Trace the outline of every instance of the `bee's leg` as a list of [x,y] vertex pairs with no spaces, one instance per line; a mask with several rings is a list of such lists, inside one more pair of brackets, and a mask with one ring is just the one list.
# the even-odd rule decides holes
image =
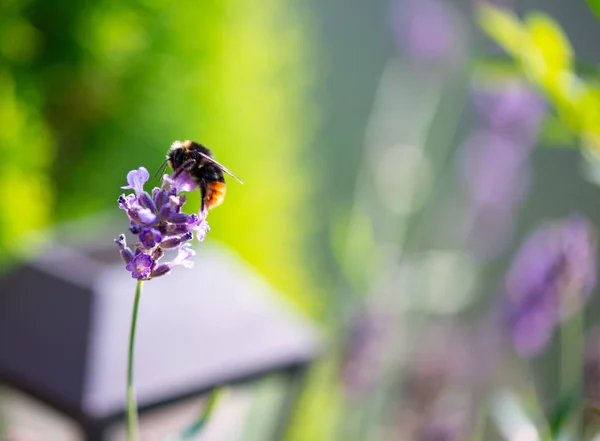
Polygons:
[[196,159],[189,159],[184,162],[175,172],[174,176],[172,177],[176,178],[184,171],[186,171],[194,167],[196,163]]
[[205,202],[207,190],[206,180],[202,179],[199,184],[201,196],[201,213],[203,213],[205,208]]

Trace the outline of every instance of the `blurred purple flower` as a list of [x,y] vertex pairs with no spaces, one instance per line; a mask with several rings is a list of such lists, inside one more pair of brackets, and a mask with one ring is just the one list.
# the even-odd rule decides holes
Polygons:
[[527,148],[517,143],[497,132],[489,130],[474,131],[466,141],[463,147],[461,159],[462,172],[465,183],[465,188],[469,195],[473,204],[477,207],[502,207],[511,206],[520,201],[526,192],[529,181],[527,160],[528,153]]
[[537,136],[540,125],[546,113],[546,106],[543,100],[528,86],[519,80],[514,80],[493,86],[489,85],[485,87],[474,89],[474,103],[480,117],[486,126],[521,144],[523,149],[531,149]]
[[475,107],[478,112],[479,124],[466,139],[459,157],[459,167],[468,198],[467,220],[468,230],[466,241],[467,246],[481,258],[493,258],[503,250],[512,236],[515,212],[528,191],[531,174],[529,158],[541,123],[545,112],[545,104],[521,82],[512,81],[492,88],[477,87],[473,92]]
[[483,389],[484,383],[488,376],[479,371],[489,368],[481,356],[487,355],[478,336],[469,329],[454,323],[439,323],[427,328],[416,345],[414,353],[410,355],[405,371],[405,385],[398,423],[400,429],[407,439],[429,440],[458,440],[467,439],[472,428],[476,410],[474,406],[475,398]]
[[392,14],[392,27],[398,46],[404,50],[414,59],[428,63],[456,64],[457,60],[461,59],[465,51],[465,44],[463,30],[463,24],[460,16],[450,3],[438,0],[396,0],[393,5]]
[[[188,243],[196,232],[198,241],[203,241],[207,233],[210,229],[206,220],[207,211],[196,214],[187,214],[181,211],[186,201],[186,194],[179,194],[183,191],[193,190],[196,186],[191,184],[192,180],[185,172],[175,176],[164,176],[162,186],[153,189],[151,195],[144,190],[144,185],[149,178],[149,173],[143,166],[138,169],[130,171],[127,176],[128,185],[121,188],[134,190],[134,194],[121,195],[118,200],[119,207],[126,212],[130,222],[130,232],[138,237],[139,241],[134,246],[135,252],[127,247],[124,234],[115,240],[120,250],[121,255],[126,264],[126,269],[131,272],[133,278],[145,280],[167,274],[176,266],[191,266],[191,258],[194,254]],[[164,255],[164,249],[179,251],[172,261],[165,263],[158,263]]]
[[384,318],[373,311],[365,311],[355,317],[350,324],[349,333],[341,368],[341,376],[344,389],[351,395],[361,396],[373,386],[379,373],[382,355],[384,331]]
[[512,263],[506,278],[507,322],[512,341],[518,353],[527,357],[535,356],[544,348],[551,337],[555,326],[571,314],[579,310],[587,300],[596,284],[596,236],[591,224],[578,216],[573,216],[565,220],[541,227],[532,234],[521,247]]

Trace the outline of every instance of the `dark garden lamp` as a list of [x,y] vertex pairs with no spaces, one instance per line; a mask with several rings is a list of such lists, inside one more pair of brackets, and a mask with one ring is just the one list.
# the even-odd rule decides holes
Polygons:
[[[144,433],[144,417],[151,409],[162,409],[191,397],[203,395],[218,385],[247,385],[273,375],[284,377],[280,403],[269,437],[276,439],[293,401],[293,396],[304,369],[318,352],[319,340],[314,327],[282,302],[260,276],[227,248],[206,243],[199,246],[193,270],[177,271],[148,283],[145,287],[139,313],[135,362],[135,384],[141,416],[142,437]],[[127,350],[127,339],[135,280],[125,271],[113,243],[109,239],[101,246],[50,246],[46,252],[16,268],[0,279],[0,381],[40,400],[75,420],[88,441],[107,439],[107,428],[122,421],[124,412]]]

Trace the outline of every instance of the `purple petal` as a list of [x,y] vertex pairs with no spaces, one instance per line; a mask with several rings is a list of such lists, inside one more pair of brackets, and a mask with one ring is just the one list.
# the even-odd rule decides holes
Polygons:
[[180,237],[175,236],[167,239],[161,243],[161,248],[168,249],[173,249],[178,247],[181,245],[182,241]]
[[154,246],[162,241],[162,236],[159,231],[153,228],[147,228],[143,229],[139,236],[140,240],[145,247],[149,249],[154,248]]
[[156,212],[156,207],[153,200],[147,192],[143,191],[144,192],[141,192],[138,199],[140,204],[141,205],[146,208],[152,211],[152,212]]
[[495,87],[491,87],[487,85],[483,88],[474,91],[474,101],[479,114],[490,127],[527,145],[531,148],[540,126],[546,112],[546,105],[538,95],[529,87],[519,81],[513,81],[506,83],[500,84]]
[[595,235],[590,224],[576,216],[563,221],[545,225],[534,232],[521,247],[510,268],[505,281],[508,306],[507,313],[516,348],[523,354],[534,355],[542,350],[557,324],[581,308],[588,299],[596,283],[596,244]]
[[175,210],[168,204],[165,204],[160,208],[158,216],[161,220],[165,220],[167,219],[174,214],[175,214]]
[[190,229],[188,224],[178,224],[168,223],[165,225],[161,225],[159,228],[161,232],[165,235],[172,236],[176,236],[181,235],[187,233]]
[[174,172],[169,176],[168,181],[173,189],[175,189],[177,193],[184,192],[190,192],[196,189],[198,185],[195,180],[191,177],[187,171],[181,171]]
[[178,213],[174,214],[171,214],[166,220],[172,223],[179,224],[184,224],[188,222],[189,216],[189,215],[182,213]]
[[178,236],[168,238],[161,243],[161,248],[167,249],[171,249],[179,247],[181,244],[192,239],[194,235],[190,232],[189,232],[177,237]]
[[198,241],[202,242],[205,238],[206,234],[210,231],[209,225],[205,218],[205,214],[203,212],[203,216],[198,216],[194,214],[190,215],[188,220],[187,227],[188,231],[196,233]]
[[126,264],[130,263],[134,258],[134,256],[133,252],[129,249],[123,249],[125,250],[121,250],[120,253],[121,257]]
[[460,17],[450,3],[437,0],[411,0],[404,2],[396,0],[391,16],[393,21],[392,25],[395,35],[397,44],[415,59],[429,63],[454,63],[461,58],[465,50],[464,37]]
[[512,324],[512,336],[517,353],[524,357],[533,357],[542,351],[551,339],[554,329],[555,321],[550,313],[541,309],[529,311],[529,313],[524,315]]
[[203,242],[207,234],[210,230],[210,229],[209,225],[207,221],[202,221],[202,222],[195,230],[197,239],[199,242]]
[[124,234],[121,234],[118,238],[114,240],[115,242],[118,246],[120,250],[122,250],[126,249],[127,245],[126,244],[126,238]]
[[134,256],[133,252],[127,247],[125,235],[121,234],[118,239],[115,239],[115,242],[118,246],[120,251],[120,255],[124,262],[127,264],[133,260]]
[[159,189],[154,189],[159,191],[154,192],[153,190],[153,198],[155,205],[159,211],[160,210],[161,210],[166,203],[167,205],[168,199],[168,195],[166,191],[164,190]]
[[149,255],[144,253],[140,253],[130,262],[126,265],[126,269],[132,273],[132,278],[141,279],[147,279],[150,275],[155,264],[153,260]]
[[185,244],[180,247],[177,255],[170,265],[171,267],[181,265],[187,268],[191,268],[193,266],[193,262],[189,260],[195,255],[195,251],[191,249],[189,244]]
[[136,211],[136,216],[134,217],[132,216],[133,219],[136,220],[145,225],[151,225],[155,224],[157,220],[157,216],[149,209],[144,208]]
[[170,195],[168,200],[168,204],[171,208],[175,209],[179,209],[183,205],[181,201],[181,198],[175,195]]
[[130,210],[133,206],[137,204],[137,199],[135,195],[133,194],[126,195],[122,194],[118,199],[119,208],[126,210]]
[[138,170],[132,170],[127,174],[127,178],[128,186],[124,186],[120,188],[127,189],[133,189],[138,196],[143,190],[144,183],[149,180],[149,175],[148,170],[141,166]]

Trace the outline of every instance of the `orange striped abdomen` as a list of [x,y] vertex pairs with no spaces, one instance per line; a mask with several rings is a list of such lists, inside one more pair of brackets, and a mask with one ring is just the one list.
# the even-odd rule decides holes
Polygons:
[[226,185],[224,182],[214,181],[208,183],[206,189],[205,204],[208,208],[212,208],[217,206],[221,204],[224,200],[226,192]]

